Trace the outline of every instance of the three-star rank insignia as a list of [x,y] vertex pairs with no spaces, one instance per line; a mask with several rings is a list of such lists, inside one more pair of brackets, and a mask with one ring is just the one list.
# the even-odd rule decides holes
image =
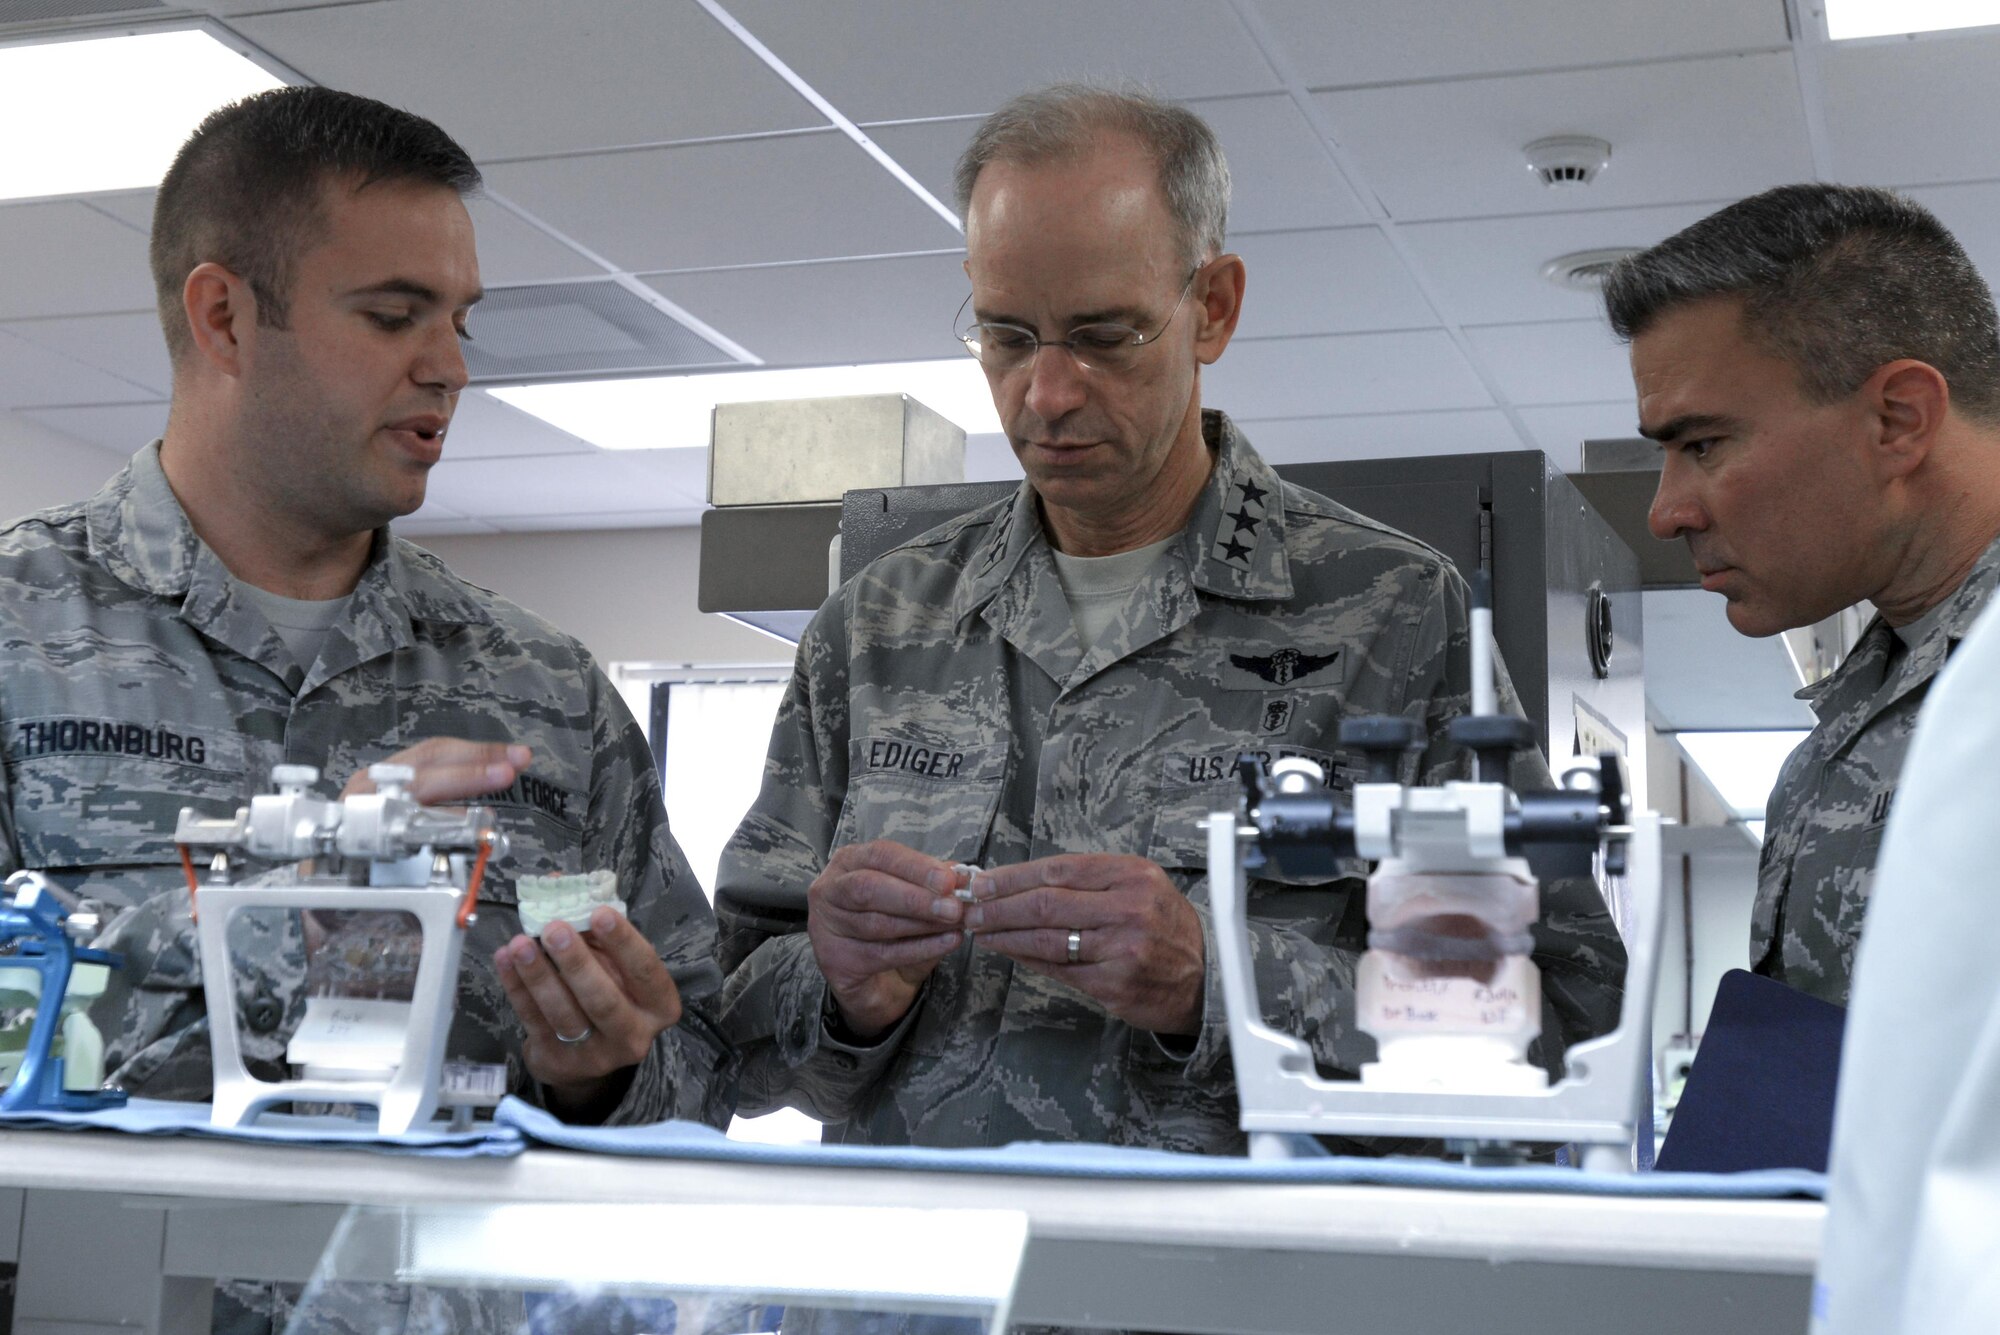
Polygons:
[[1245,479],[1232,484],[1212,548],[1212,557],[1238,569],[1247,570],[1251,568],[1250,558],[1272,499],[1271,492],[1258,486],[1253,479]]

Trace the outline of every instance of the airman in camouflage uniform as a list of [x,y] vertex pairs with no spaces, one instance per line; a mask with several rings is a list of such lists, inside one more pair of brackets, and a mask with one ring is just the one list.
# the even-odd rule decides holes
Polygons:
[[[1406,782],[1466,777],[1444,726],[1469,707],[1467,588],[1437,551],[1276,476],[1223,414],[1203,414],[1213,473],[1185,529],[1089,654],[1081,652],[1032,488],[940,527],[873,562],[823,607],[804,636],[774,735],[763,791],[722,859],[718,895],[731,1037],[746,1048],[742,1111],[792,1104],[831,1122],[830,1139],[968,1147],[1020,1140],[1085,1140],[1216,1153],[1243,1153],[1207,889],[1204,817],[1235,805],[1237,755],[1311,757],[1344,789],[1366,764],[1335,741],[1342,718],[1396,713],[1420,721],[1430,744],[1405,765]],[[904,1021],[877,1043],[848,1042],[824,1018],[828,991],[804,931],[805,891],[837,848],[891,838],[944,860],[997,868],[1072,851],[1137,855],[1161,866],[1200,916],[1206,971],[1198,1032],[1185,1042],[1137,1030],[1079,991],[973,942],[938,965]],[[1375,1049],[1354,1019],[1354,976],[1366,931],[1360,865],[1347,880],[1307,885],[1259,878],[1249,888],[1251,946],[1262,1000],[1273,1025],[1309,1039],[1323,1067],[1352,1075]],[[1552,886],[1535,937],[1544,983],[1544,1033],[1567,1043],[1615,1025],[1624,952],[1593,885],[1581,879]],[[1523,756],[1514,779],[1526,787],[1549,783],[1539,757]]]
[[1814,623],[1865,600],[1879,613],[1833,674],[1800,692],[1818,717],[1814,730],[1788,759],[1769,800],[1748,955],[1754,971],[1845,1006],[1885,822],[1926,689],[2000,580],[2000,330],[1989,289],[1952,235],[1923,207],[1884,189],[1811,184],[1781,187],[1733,204],[1617,266],[1605,293],[1613,330],[1630,341],[1642,432],[1663,445],[1663,469],[1649,524],[1657,538],[1685,537],[1705,587],[1728,598],[1728,618],[1744,634],[1767,635]]
[[[1229,171],[1211,130],[1187,110],[1143,96],[1066,86],[1023,95],[981,122],[956,172],[972,291],[961,337],[980,362],[1026,481],[1012,499],[953,521],[878,559],[829,599],[803,637],[757,800],[723,856],[718,886],[727,1033],[743,1053],[742,1110],[792,1104],[829,1121],[832,1140],[970,1147],[1020,1139],[1085,1140],[1221,1153],[1243,1151],[1207,897],[1203,816],[1234,805],[1238,753],[1312,756],[1344,787],[1360,762],[1335,744],[1342,717],[1399,713],[1422,723],[1430,748],[1407,768],[1430,778],[1461,771],[1440,730],[1468,705],[1467,590],[1439,554],[1310,493],[1282,484],[1227,419],[1200,406],[1200,368],[1220,358],[1236,328],[1246,280],[1242,259],[1223,250]],[[1258,881],[1249,888],[1255,966],[1272,1023],[1307,1039],[1326,1066],[1352,1072],[1370,1049],[1355,1027],[1353,984],[1366,929],[1361,881],[1350,875],[1325,885]],[[1615,1014],[1623,952],[1599,897],[1585,889],[1549,895],[1540,944],[1552,1040],[1608,1028]]]
[[[212,551],[196,537],[161,471],[157,445],[146,447],[90,501],[26,517],[0,532],[0,755],[0,874],[28,866],[116,911],[102,943],[128,957],[96,1011],[114,1080],[138,1096],[205,1099],[211,1087],[207,1027],[186,886],[171,837],[180,807],[225,818],[267,786],[275,764],[319,766],[319,796],[333,797],[349,774],[432,735],[527,744],[535,758],[510,787],[483,800],[496,808],[511,851],[488,869],[466,945],[450,1055],[508,1065],[515,1092],[536,1097],[521,1061],[522,1030],[491,967],[492,953],[519,931],[512,886],[520,875],[614,869],[633,924],[660,947],[688,1014],[658,1037],[612,1120],[639,1123],[677,1116],[725,1124],[729,1095],[720,1046],[705,1012],[719,986],[710,913],[665,820],[656,772],[639,726],[581,645],[531,613],[452,576],[435,557],[382,531],[349,606],[309,671],[300,668]],[[290,916],[271,915],[279,938],[245,951],[240,1017],[247,1055],[268,1079],[283,1076],[285,1047],[303,1009],[304,954]]]
[[1837,1004],[1845,1004],[1885,823],[1928,688],[2000,582],[2000,542],[1992,544],[1962,584],[1942,603],[1917,645],[1907,647],[1878,615],[1834,673],[1799,692],[1817,714],[1818,725],[1788,758],[1770,798],[1752,923],[1751,958],[1755,971]]

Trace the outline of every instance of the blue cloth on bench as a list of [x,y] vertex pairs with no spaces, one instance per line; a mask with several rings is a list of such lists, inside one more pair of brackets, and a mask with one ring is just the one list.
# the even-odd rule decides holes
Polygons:
[[1597,1195],[1714,1198],[1823,1197],[1826,1176],[1805,1170],[1771,1170],[1745,1173],[1601,1174],[1551,1166],[1475,1167],[1424,1159],[1317,1156],[1277,1160],[1223,1157],[1104,1145],[1032,1142],[985,1149],[826,1145],[772,1145],[732,1141],[713,1128],[685,1121],[635,1127],[581,1127],[564,1124],[545,1111],[510,1097],[500,1105],[495,1118],[538,1144],[586,1152],[718,1162],[807,1167],[863,1167],[923,1171],[1114,1179],[1353,1184],[1468,1190],[1562,1192]]
[[198,1136],[231,1140],[361,1149],[380,1153],[453,1157],[518,1156],[527,1146],[522,1134],[512,1127],[482,1122],[466,1132],[450,1132],[442,1122],[398,1136],[383,1136],[367,1124],[350,1118],[266,1113],[245,1126],[232,1128],[212,1126],[210,1104],[134,1098],[121,1107],[88,1112],[28,1111],[0,1115],[0,1128],[107,1130],[150,1136]]

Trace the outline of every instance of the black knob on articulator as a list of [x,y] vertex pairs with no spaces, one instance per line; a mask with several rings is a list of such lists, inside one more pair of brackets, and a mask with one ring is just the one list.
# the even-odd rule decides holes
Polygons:
[[1416,722],[1400,716],[1377,716],[1342,720],[1338,729],[1338,740],[1342,746],[1362,752],[1368,763],[1367,783],[1397,783],[1402,756],[1417,745],[1418,733]]

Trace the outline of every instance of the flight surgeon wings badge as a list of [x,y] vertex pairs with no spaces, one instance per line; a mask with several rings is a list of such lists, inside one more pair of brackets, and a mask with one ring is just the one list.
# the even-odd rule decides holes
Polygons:
[[1339,650],[1323,655],[1308,654],[1293,648],[1285,648],[1263,657],[1232,654],[1229,660],[1236,666],[1273,685],[1287,685],[1311,676],[1334,664],[1339,656]]

